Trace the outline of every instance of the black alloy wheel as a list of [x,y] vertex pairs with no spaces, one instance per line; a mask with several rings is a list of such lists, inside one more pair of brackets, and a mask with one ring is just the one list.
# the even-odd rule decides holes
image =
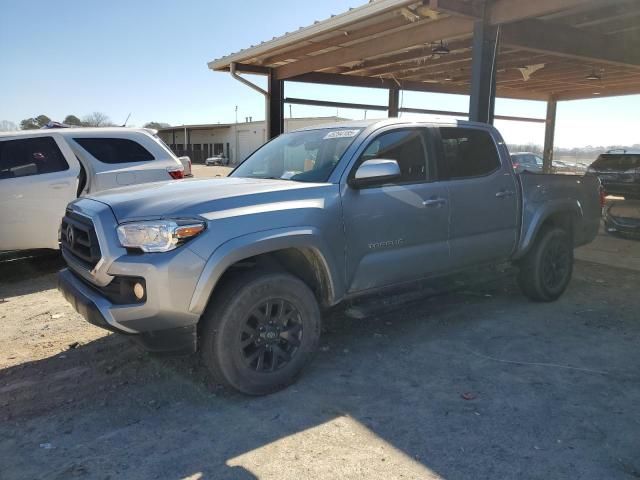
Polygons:
[[243,359],[249,367],[258,372],[272,372],[281,368],[288,364],[296,354],[301,344],[303,332],[303,326],[300,313],[293,304],[283,299],[274,299],[263,302],[251,311],[241,332],[239,341]]

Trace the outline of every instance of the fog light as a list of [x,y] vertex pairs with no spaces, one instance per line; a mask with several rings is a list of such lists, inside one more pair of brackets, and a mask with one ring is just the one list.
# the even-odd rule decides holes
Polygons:
[[134,287],[133,288],[134,294],[138,300],[142,300],[144,298],[145,292],[143,285],[140,283],[135,283]]

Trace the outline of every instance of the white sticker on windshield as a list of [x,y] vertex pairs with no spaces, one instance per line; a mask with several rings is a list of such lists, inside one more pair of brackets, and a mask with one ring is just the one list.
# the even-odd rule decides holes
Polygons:
[[326,134],[324,138],[322,139],[344,138],[348,138],[356,136],[360,131],[361,130],[335,130]]

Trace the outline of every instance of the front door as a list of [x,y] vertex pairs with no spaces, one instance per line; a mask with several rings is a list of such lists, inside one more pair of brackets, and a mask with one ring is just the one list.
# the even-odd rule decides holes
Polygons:
[[441,127],[440,132],[442,143],[443,166],[447,171],[451,210],[450,238],[451,246],[451,267],[458,268],[507,260],[514,250],[517,239],[518,219],[518,189],[512,166],[509,162],[501,162],[496,143],[487,129],[472,127]]
[[449,209],[447,187],[436,181],[436,165],[429,153],[429,134],[425,128],[401,128],[396,127],[381,131],[369,141],[349,175],[354,175],[357,168],[363,161],[373,159],[392,159],[398,162],[402,176],[391,183],[356,189],[346,185],[342,192],[342,199],[347,247],[347,282],[350,292],[359,292],[418,279],[447,267],[449,256],[448,235]]

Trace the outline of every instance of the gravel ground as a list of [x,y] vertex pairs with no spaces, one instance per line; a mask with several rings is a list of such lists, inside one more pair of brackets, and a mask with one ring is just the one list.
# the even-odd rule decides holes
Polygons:
[[84,322],[55,290],[56,258],[17,267],[1,265],[0,308],[0,479],[128,478],[133,479],[165,478],[172,479],[429,478],[640,479],[640,379],[639,272],[578,262],[569,292],[554,304],[532,304],[517,291],[510,276],[459,286],[455,293],[422,298],[395,310],[356,321],[339,310],[326,315],[322,346],[315,361],[295,386],[269,397],[249,398],[219,389],[211,383],[196,357],[156,357],[144,353],[126,337],[111,335]]

